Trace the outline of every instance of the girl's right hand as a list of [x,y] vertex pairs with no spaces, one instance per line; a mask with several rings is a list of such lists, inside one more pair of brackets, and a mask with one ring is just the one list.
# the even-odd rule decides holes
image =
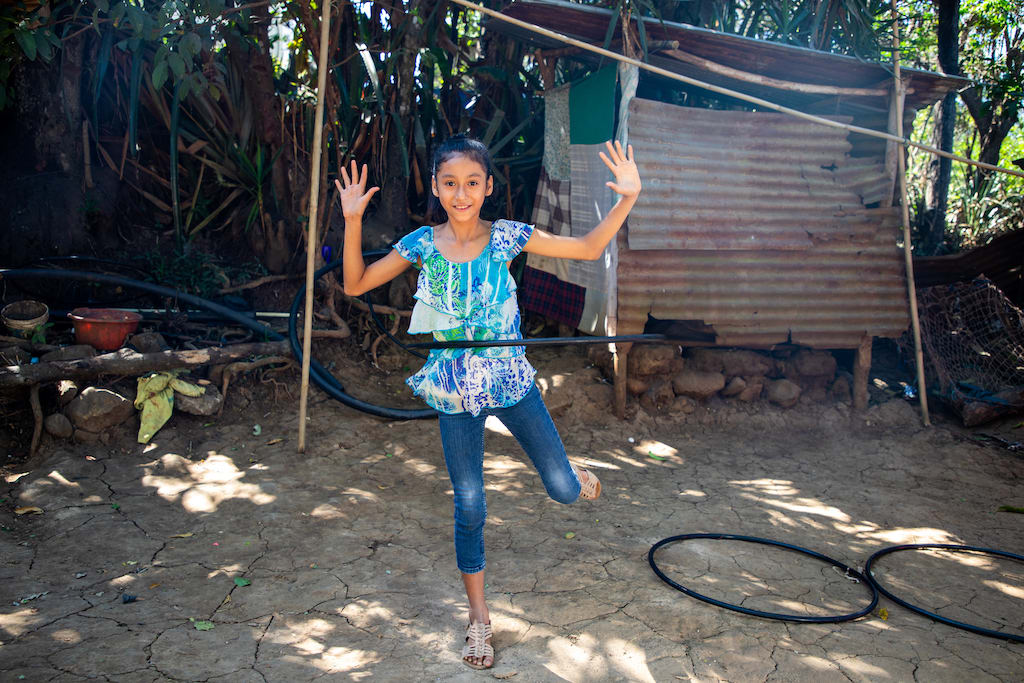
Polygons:
[[340,170],[341,179],[336,179],[335,183],[341,203],[343,214],[346,219],[353,218],[361,218],[371,197],[381,188],[375,186],[366,190],[365,187],[368,176],[367,164],[363,164],[360,174],[356,161],[352,159],[351,166],[351,176],[343,165]]

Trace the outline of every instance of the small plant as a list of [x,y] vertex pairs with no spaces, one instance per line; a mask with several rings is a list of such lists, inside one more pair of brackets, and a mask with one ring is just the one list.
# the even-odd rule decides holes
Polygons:
[[54,325],[51,321],[43,324],[37,325],[32,329],[30,337],[30,342],[34,344],[46,344],[46,331]]

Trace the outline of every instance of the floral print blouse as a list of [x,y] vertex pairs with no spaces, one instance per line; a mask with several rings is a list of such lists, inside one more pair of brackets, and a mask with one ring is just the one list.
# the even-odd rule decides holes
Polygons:
[[[478,257],[463,263],[448,261],[434,245],[434,227],[424,226],[401,239],[393,246],[403,258],[420,265],[415,304],[410,322],[409,333],[431,333],[436,341],[521,339],[519,310],[515,293],[517,288],[507,264],[522,251],[534,228],[528,224],[502,219],[492,223],[490,240]],[[405,382],[433,409],[446,413],[469,412],[475,416],[486,408],[508,407],[520,401],[531,389],[536,372],[526,359],[523,346],[492,347],[431,350],[425,365]]]

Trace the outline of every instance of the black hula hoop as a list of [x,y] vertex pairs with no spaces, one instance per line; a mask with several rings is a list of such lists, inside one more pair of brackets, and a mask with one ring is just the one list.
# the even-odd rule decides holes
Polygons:
[[906,544],[883,548],[872,555],[868,560],[865,566],[864,573],[875,587],[890,600],[914,612],[953,627],[992,637],[1000,638],[1017,642],[1024,642],[1024,635],[1003,632],[953,620],[929,611],[908,602],[898,597],[881,585],[872,573],[872,564],[878,559],[890,553],[906,550],[933,549],[953,551],[982,553],[1020,561],[1024,561],[1024,556],[1000,550],[972,546],[943,544]]
[[[835,623],[849,621],[862,617],[870,613],[876,607],[879,597],[879,592],[875,585],[859,572],[836,560],[820,553],[794,545],[763,538],[729,534],[700,533],[673,536],[662,540],[653,545],[648,554],[649,564],[657,576],[674,588],[696,599],[727,609],[749,615],[768,619],[808,623]],[[868,606],[856,612],[832,616],[815,616],[773,613],[755,610],[718,600],[689,589],[673,580],[660,570],[655,561],[654,556],[656,550],[670,543],[693,539],[737,540],[772,546],[794,551],[815,558],[839,568],[846,576],[857,580],[871,591],[871,600]]]

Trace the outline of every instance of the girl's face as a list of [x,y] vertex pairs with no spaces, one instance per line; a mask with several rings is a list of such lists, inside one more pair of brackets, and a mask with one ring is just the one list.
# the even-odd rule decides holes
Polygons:
[[480,214],[485,198],[493,192],[493,178],[489,177],[485,168],[477,160],[462,154],[457,154],[441,163],[432,179],[432,190],[451,220],[458,221],[469,220]]

